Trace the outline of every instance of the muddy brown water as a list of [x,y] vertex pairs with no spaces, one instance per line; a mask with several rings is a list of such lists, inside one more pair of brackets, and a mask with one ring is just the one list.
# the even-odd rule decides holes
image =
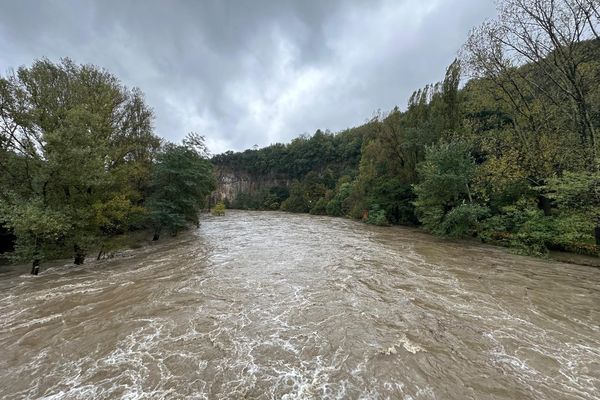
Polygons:
[[0,399],[92,399],[243,399],[600,399],[600,269],[517,256],[498,248],[439,240],[411,229],[371,227],[349,220],[291,214],[229,211],[225,217],[203,217],[201,228],[172,240],[128,252],[122,257],[77,267],[61,265],[43,269],[37,278],[15,269],[0,274]]

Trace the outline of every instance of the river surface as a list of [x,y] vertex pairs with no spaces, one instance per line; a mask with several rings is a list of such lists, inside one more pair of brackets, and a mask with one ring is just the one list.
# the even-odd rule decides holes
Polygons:
[[203,217],[200,229],[113,258],[76,267],[64,265],[43,268],[38,278],[12,269],[0,274],[0,399],[182,399],[600,399],[600,269],[522,257],[494,247],[440,240],[411,229],[370,227],[350,220],[280,213],[228,211],[225,217]]

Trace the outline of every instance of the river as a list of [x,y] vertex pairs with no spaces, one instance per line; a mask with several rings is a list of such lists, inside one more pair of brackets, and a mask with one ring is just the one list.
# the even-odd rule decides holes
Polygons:
[[470,243],[445,241],[408,228],[381,228],[343,219],[281,213],[228,211],[225,217],[204,216],[199,229],[126,253],[116,258],[78,266],[58,265],[44,268],[37,278],[13,269],[0,274],[0,399],[180,399],[595,399],[600,398],[600,269],[513,255],[502,249]]

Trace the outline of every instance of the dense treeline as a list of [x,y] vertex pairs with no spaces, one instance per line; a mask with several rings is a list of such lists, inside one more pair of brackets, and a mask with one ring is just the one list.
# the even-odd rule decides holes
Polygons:
[[342,174],[354,169],[360,158],[360,154],[365,127],[359,127],[348,130],[336,135],[319,130],[311,137],[304,135],[295,139],[289,144],[275,144],[259,150],[249,150],[239,153],[230,151],[213,157],[212,162],[217,165],[225,165],[235,170],[241,169],[256,176],[264,175],[283,176],[293,179],[301,179],[308,173],[312,171],[324,172],[328,167],[332,174]]
[[94,66],[78,65],[67,59],[56,63],[43,59],[0,80],[0,225],[16,238],[12,259],[33,262],[33,273],[42,260],[71,255],[79,265],[91,251],[103,252],[111,248],[115,237],[129,231],[153,228],[156,240],[164,229],[175,235],[187,222],[197,222],[197,211],[215,185],[211,165],[208,160],[201,136],[190,134],[182,145],[166,143],[153,134],[153,114],[139,90],[126,88],[110,73]]
[[[268,174],[284,175],[293,181],[275,203],[269,192],[240,195],[256,208],[278,208],[288,211],[362,218],[373,224],[419,224],[433,233],[455,237],[468,236],[537,253],[557,249],[597,254],[594,232],[600,213],[600,182],[597,134],[600,122],[600,6],[597,0],[505,0],[498,3],[498,17],[473,30],[458,59],[450,65],[442,82],[420,89],[410,97],[406,110],[394,109],[386,115],[378,115],[365,125],[333,135],[320,132],[309,138],[302,137],[287,145],[279,144],[262,149],[219,155],[212,160],[217,167],[244,170],[259,177]],[[241,204],[233,198],[233,207]],[[471,78],[460,86],[465,77]]]
[[[260,149],[247,150],[239,153],[229,152],[214,156],[211,161],[219,168],[226,168],[235,172],[241,171],[249,174],[256,179],[261,178],[279,179],[293,182],[291,186],[276,186],[257,193],[242,193],[235,199],[229,199],[233,208],[279,209],[283,201],[289,197],[290,191],[299,190],[300,180],[304,186],[312,185],[306,198],[291,211],[306,212],[310,210],[312,202],[318,200],[327,191],[333,190],[340,176],[345,176],[352,180],[357,174],[357,168],[360,158],[363,139],[369,129],[368,125],[346,130],[336,135],[318,130],[312,137],[305,135],[295,139],[289,144],[276,144]],[[289,209],[292,205],[288,202],[285,207]]]

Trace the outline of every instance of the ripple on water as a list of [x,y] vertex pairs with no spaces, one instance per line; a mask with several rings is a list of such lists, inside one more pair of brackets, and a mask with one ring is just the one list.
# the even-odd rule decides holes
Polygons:
[[305,215],[230,211],[224,218],[205,217],[199,230],[127,253],[123,257],[73,268],[59,263],[34,279],[17,271],[4,274],[0,299],[0,398],[89,399],[167,399],[174,398],[207,399],[251,398],[258,399],[365,399],[378,398],[421,399],[596,399],[600,389],[600,270],[521,257],[492,247],[443,241],[406,228],[378,228],[342,219]]

